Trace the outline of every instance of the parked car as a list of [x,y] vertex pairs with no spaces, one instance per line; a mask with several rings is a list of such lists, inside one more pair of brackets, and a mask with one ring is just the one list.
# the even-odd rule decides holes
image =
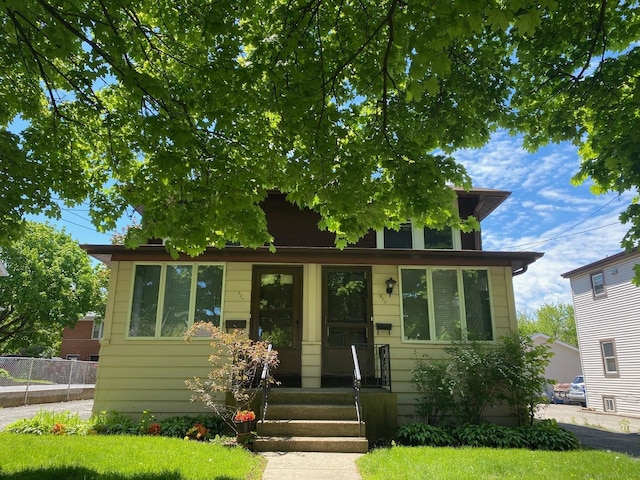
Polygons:
[[586,407],[586,392],[584,379],[583,375],[579,375],[574,378],[575,379],[571,382],[569,392],[567,396],[568,400],[573,403],[579,403],[581,406]]

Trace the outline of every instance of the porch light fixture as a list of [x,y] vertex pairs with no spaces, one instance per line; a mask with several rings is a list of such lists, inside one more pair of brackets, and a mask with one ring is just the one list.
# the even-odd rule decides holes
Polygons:
[[397,282],[397,281],[390,277],[390,278],[386,280],[385,285],[386,283],[386,291],[390,297],[392,295],[393,289]]

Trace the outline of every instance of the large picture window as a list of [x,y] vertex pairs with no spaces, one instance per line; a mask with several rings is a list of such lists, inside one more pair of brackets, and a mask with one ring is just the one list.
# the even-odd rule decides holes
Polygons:
[[138,264],[135,268],[131,315],[128,333],[130,337],[181,337],[193,322],[204,321],[216,325],[220,324],[222,297],[222,284],[224,269],[222,265],[193,263],[185,264],[164,263],[162,264]]
[[401,268],[401,283],[403,330],[403,340],[445,341],[470,340],[493,340],[493,327],[491,313],[488,274],[487,270],[476,269],[430,268]]

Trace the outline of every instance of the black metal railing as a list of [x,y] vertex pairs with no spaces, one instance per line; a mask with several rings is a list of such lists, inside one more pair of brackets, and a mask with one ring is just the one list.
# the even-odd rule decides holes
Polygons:
[[362,408],[360,400],[360,390],[362,379],[359,363],[356,345],[351,345],[351,349],[354,368],[353,371],[353,379],[354,397],[357,419],[359,426],[359,436],[362,437]]
[[261,375],[260,383],[262,388],[262,407],[261,418],[264,423],[266,417],[266,413],[268,406],[268,398],[271,384],[269,380],[270,373],[269,372],[269,358],[271,354],[272,350],[272,344],[269,344],[268,347],[264,364]]
[[361,376],[361,385],[364,387],[382,387],[391,390],[390,348],[389,344],[353,344],[352,349],[355,347],[359,361]]

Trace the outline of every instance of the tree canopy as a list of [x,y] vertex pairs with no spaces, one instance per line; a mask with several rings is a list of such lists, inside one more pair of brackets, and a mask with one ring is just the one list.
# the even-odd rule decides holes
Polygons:
[[[408,219],[434,227],[450,225],[468,229],[478,226],[474,218],[462,222],[452,205],[454,194],[448,186],[471,187],[471,179],[455,158],[456,150],[483,146],[497,127],[521,134],[531,150],[547,142],[569,141],[579,145],[583,161],[576,182],[591,176],[598,191],[624,191],[640,185],[638,163],[640,22],[638,1],[472,0],[385,0],[379,1],[267,0],[177,0],[170,2],[143,0],[3,0],[0,15],[0,220],[4,239],[17,236],[24,213],[59,214],[58,197],[71,205],[89,199],[95,225],[110,230],[128,206],[145,207],[141,227],[129,230],[126,243],[131,247],[151,237],[166,238],[170,250],[196,254],[209,245],[223,246],[229,240],[253,247],[271,241],[259,203],[272,188],[287,193],[290,201],[321,213],[320,227],[335,232],[338,246],[355,241],[369,229],[396,225]],[[640,205],[633,203],[622,217],[632,225],[624,245],[635,246],[640,236]]]
[[578,347],[578,342],[575,318],[573,304],[556,303],[554,304],[543,304],[531,317],[524,314],[518,314],[518,328],[521,335],[529,336],[536,333],[540,333],[573,346]]
[[83,316],[91,310],[101,315],[104,311],[106,292],[106,270],[97,266],[95,271],[86,254],[68,234],[54,230],[48,225],[29,222],[24,227],[20,240],[0,248],[0,258],[6,266],[10,276],[0,277],[0,352],[15,352],[24,347],[36,344],[51,345],[60,339],[63,327],[67,325],[73,326]]

